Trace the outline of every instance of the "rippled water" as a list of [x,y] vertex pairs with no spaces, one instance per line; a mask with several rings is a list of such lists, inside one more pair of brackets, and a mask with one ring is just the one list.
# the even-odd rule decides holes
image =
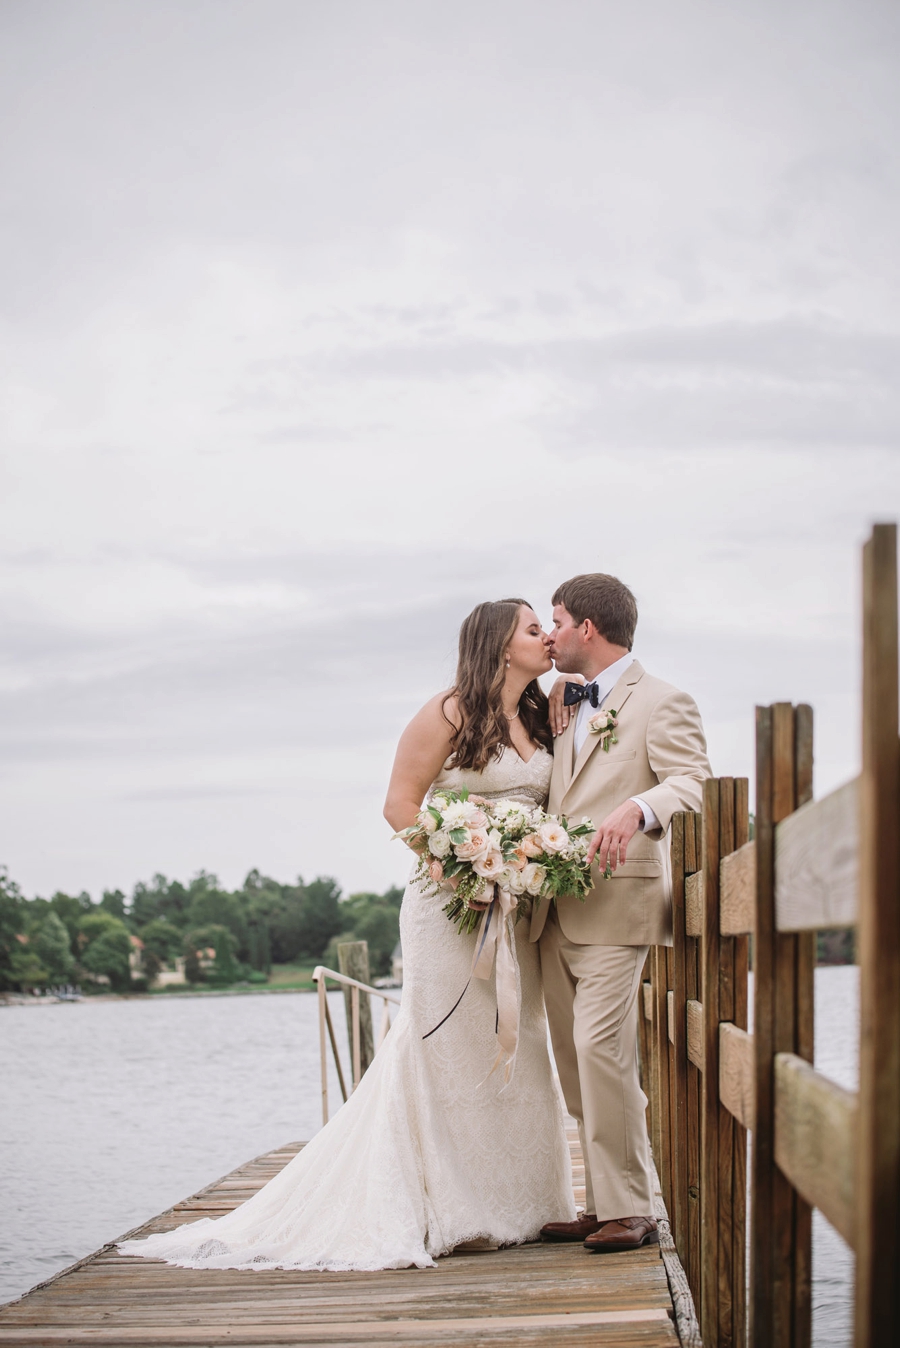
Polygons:
[[[309,1139],[321,1124],[317,1003],[310,993],[99,1002],[0,1009],[0,1137],[3,1143],[0,1159],[0,1301],[8,1300],[254,1156],[293,1140]],[[841,1084],[855,1089],[858,1036],[858,971],[854,968],[829,968],[816,971],[816,1064]],[[817,1213],[814,1229],[814,1343],[817,1348],[843,1348],[850,1344],[852,1256],[844,1242]],[[329,997],[342,1047],[346,1041],[340,993]],[[340,1098],[331,1078],[332,1111]]]

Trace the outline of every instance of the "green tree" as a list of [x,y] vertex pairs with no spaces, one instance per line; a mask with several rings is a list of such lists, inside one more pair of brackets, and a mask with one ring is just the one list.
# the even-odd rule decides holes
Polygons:
[[302,929],[302,952],[314,958],[320,958],[331,938],[343,930],[344,925],[340,902],[341,890],[336,881],[329,877],[318,877],[306,887],[301,909]]
[[[235,942],[232,933],[224,925],[210,924],[204,927],[190,930],[184,937],[185,973],[187,980],[192,983],[205,981],[215,985],[222,985],[236,981],[242,972],[235,958]],[[204,968],[206,951],[211,949],[214,953],[212,968]]]
[[130,911],[132,919],[139,929],[157,917],[163,918],[184,930],[191,899],[188,889],[178,881],[169,882],[164,875],[157,873],[149,883],[140,882],[134,887]]
[[120,890],[105,890],[100,901],[99,907],[124,922],[127,920],[125,894]]
[[189,931],[209,926],[222,926],[230,931],[234,939],[234,948],[240,959],[246,959],[248,954],[248,924],[240,894],[229,894],[214,886],[214,876],[212,884],[192,884],[193,895],[187,917]]
[[108,977],[113,990],[124,991],[129,987],[131,978],[130,971],[131,938],[128,929],[123,922],[111,915],[98,909],[85,915],[80,922],[77,940],[79,948],[79,962],[89,973]]
[[365,892],[351,895],[341,904],[346,934],[351,932],[354,939],[367,941],[369,949],[370,972],[374,976],[387,976],[391,971],[391,956],[399,938],[399,906],[404,892],[395,886],[381,894]]
[[145,952],[151,951],[162,964],[168,963],[181,954],[184,941],[184,934],[178,927],[162,918],[157,918],[141,928],[138,934],[144,944]]
[[19,937],[24,935],[28,905],[22,896],[17,884],[9,879],[7,870],[4,866],[0,871],[0,989],[9,990],[20,986],[19,972],[23,947]]
[[34,954],[47,971],[47,976],[51,982],[65,982],[71,977],[74,967],[74,961],[71,951],[68,931],[59,916],[51,909],[37,932],[31,944]]
[[[77,958],[79,951],[78,939],[81,921],[93,908],[89,895],[84,892],[78,896],[73,896],[57,891],[50,900],[48,906],[62,921],[68,932],[72,954]],[[45,901],[33,900],[33,906]]]

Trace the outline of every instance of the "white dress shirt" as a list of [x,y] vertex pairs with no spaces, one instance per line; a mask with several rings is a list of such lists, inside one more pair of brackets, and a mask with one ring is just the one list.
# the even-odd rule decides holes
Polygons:
[[[602,706],[621,676],[635,660],[633,653],[629,652],[595,676],[589,683],[596,684],[598,691],[598,710]],[[574,748],[576,759],[579,754],[589,733],[588,720],[595,713],[595,709],[587,698],[578,704],[574,734]],[[641,829],[645,831],[659,827],[659,822],[651,807],[640,797],[631,797],[642,809],[643,817]]]

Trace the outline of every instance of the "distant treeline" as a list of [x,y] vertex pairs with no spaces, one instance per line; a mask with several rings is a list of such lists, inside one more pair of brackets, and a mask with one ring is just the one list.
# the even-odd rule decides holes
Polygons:
[[107,890],[96,904],[86,892],[74,896],[59,892],[49,899],[26,899],[5,872],[0,870],[0,991],[47,985],[106,982],[116,991],[136,990],[147,985],[161,968],[183,957],[187,981],[225,985],[242,979],[264,983],[272,965],[320,959],[337,937],[368,941],[372,976],[388,974],[399,933],[400,888],[392,887],[382,894],[360,892],[344,898],[336,881],[326,876],[286,885],[252,870],[239,890],[226,891],[215,876],[202,871],[186,885],[157,874],[149,883],[137,883],[129,900],[121,890]]

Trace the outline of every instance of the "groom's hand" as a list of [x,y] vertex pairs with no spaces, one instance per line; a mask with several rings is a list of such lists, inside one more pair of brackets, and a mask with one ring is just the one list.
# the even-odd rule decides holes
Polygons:
[[602,823],[592,839],[586,855],[589,863],[596,857],[601,870],[611,869],[615,871],[619,863],[626,861],[628,845],[643,821],[643,813],[640,806],[634,801],[629,800],[619,807]]

